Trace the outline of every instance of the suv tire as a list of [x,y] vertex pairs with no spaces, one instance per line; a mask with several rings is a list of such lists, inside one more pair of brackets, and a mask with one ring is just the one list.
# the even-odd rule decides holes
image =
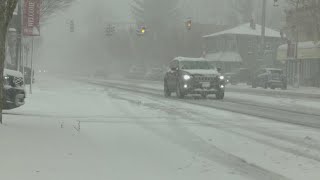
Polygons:
[[220,92],[219,90],[216,94],[216,99],[220,100],[224,99],[225,92],[220,90]]
[[171,95],[171,93],[169,89],[166,81],[164,81],[164,96],[166,97],[170,97]]
[[185,95],[181,90],[180,82],[177,82],[176,93],[177,97],[181,99],[183,99]]
[[252,88],[257,88],[256,82],[254,80],[252,83]]

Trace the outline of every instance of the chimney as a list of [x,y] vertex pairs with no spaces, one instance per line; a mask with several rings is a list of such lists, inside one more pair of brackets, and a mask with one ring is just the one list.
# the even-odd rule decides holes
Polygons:
[[250,26],[254,31],[256,29],[256,25],[253,18],[251,18],[250,22]]

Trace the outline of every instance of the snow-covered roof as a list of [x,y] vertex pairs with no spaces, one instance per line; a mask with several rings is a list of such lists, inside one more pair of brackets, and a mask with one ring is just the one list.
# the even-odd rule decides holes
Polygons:
[[14,28],[9,28],[9,32],[16,32],[16,29]]
[[6,76],[11,75],[9,76],[19,77],[23,77],[22,73],[21,72],[8,69],[4,69],[4,74],[2,75]]
[[175,60],[182,61],[206,61],[206,59],[202,58],[197,58],[183,57],[176,57]]
[[[320,48],[320,42],[316,43],[315,43],[312,41],[307,41],[305,42],[299,42],[298,44],[298,48],[303,49],[318,48]],[[288,44],[287,46],[287,44],[282,44],[284,45],[279,46],[279,49],[287,49]]]
[[239,53],[230,51],[225,51],[227,52],[210,53],[209,52],[206,56],[206,60],[207,59],[210,61],[214,61],[219,62],[217,61],[226,62],[242,62],[242,59]]
[[[221,35],[233,34],[236,35],[246,35],[257,36],[261,36],[261,25],[256,24],[254,29],[250,27],[250,23],[246,23],[246,24],[241,25],[234,28],[219,32],[209,35],[203,36],[204,38],[213,37]],[[265,32],[265,36],[268,37],[272,37],[281,38],[280,33],[280,32],[274,30],[266,27]]]

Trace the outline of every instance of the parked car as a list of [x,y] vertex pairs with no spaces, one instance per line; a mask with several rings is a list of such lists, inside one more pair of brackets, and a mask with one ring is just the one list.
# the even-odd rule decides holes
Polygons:
[[227,82],[233,85],[236,85],[240,83],[245,83],[249,84],[251,73],[249,69],[245,68],[239,68],[234,71],[229,73],[225,73],[224,75],[226,79],[226,83]]
[[204,98],[210,94],[215,94],[217,99],[223,99],[225,94],[225,83],[224,78],[217,70],[217,69],[211,66],[208,61],[202,58],[194,58],[178,57],[170,62],[170,68],[165,75],[164,80],[164,93],[165,97],[171,96],[171,92],[176,92],[177,98],[184,98],[185,95],[192,94],[199,94]]
[[145,79],[152,80],[163,80],[165,72],[162,68],[150,68],[152,69],[148,70],[145,76]]
[[26,95],[24,82],[23,80],[23,76],[20,72],[7,69],[4,69],[4,73],[3,78],[4,78],[3,95],[4,99],[3,104],[4,109],[13,109],[21,106],[25,104],[25,99]]
[[129,70],[128,75],[127,73],[127,78],[142,79],[144,78],[145,74],[145,69],[142,67],[136,66],[132,66]]
[[262,87],[266,89],[269,88],[274,89],[276,88],[287,89],[287,81],[282,69],[270,68],[265,68],[258,70],[255,74],[253,78],[252,87],[254,88],[258,87]]

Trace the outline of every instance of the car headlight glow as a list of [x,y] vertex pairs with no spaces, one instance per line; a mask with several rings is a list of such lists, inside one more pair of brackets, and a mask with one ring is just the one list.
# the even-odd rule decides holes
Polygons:
[[184,80],[190,80],[191,78],[191,76],[189,75],[185,75],[183,76]]
[[6,79],[6,80],[10,78],[7,76],[5,76],[4,79]]
[[223,76],[218,77],[221,79],[219,80],[224,80],[226,78]]

